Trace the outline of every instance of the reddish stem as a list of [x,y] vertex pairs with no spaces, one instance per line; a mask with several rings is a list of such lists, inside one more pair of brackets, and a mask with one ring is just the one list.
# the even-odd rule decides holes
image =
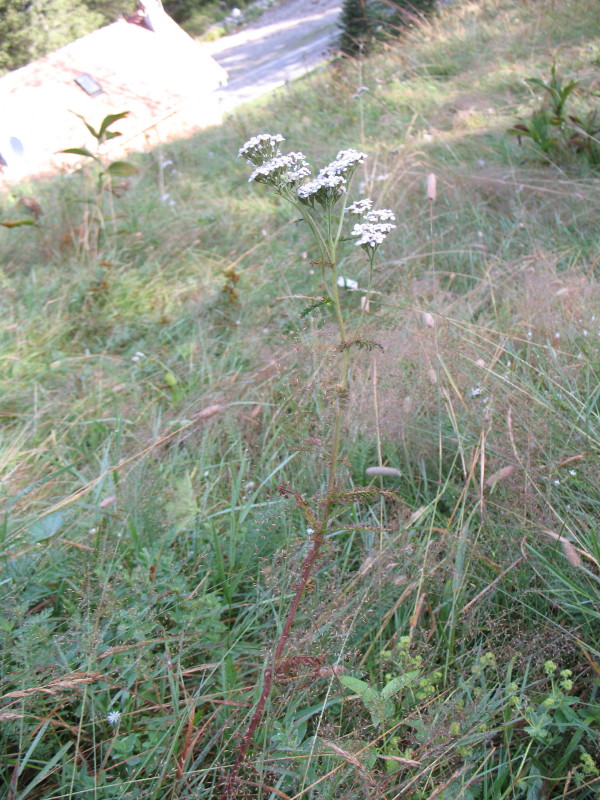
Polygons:
[[279,638],[270,668],[266,671],[263,688],[253,715],[247,730],[239,747],[236,760],[227,780],[222,798],[228,800],[234,797],[236,793],[235,784],[238,773],[251,742],[253,735],[261,720],[264,708],[270,692],[276,667],[280,659],[286,644],[305,588],[310,578],[312,570],[324,537],[324,533],[329,507],[327,507],[324,521],[315,535],[311,549],[307,555],[303,565],[299,582],[281,634]]

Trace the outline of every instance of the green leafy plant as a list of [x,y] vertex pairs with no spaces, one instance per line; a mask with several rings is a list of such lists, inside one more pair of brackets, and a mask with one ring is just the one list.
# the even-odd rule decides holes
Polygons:
[[552,65],[550,81],[530,77],[526,82],[543,93],[543,106],[534,111],[529,119],[515,124],[508,132],[520,138],[529,138],[545,157],[562,160],[572,154],[584,157],[592,167],[600,164],[600,142],[598,138],[600,131],[596,110],[592,109],[583,118],[567,113],[567,104],[580,85],[578,81],[572,80],[565,81],[557,72],[556,64]]
[[107,115],[102,121],[98,129],[94,128],[82,115],[76,114],[96,142],[96,153],[85,147],[65,148],[62,153],[88,158],[96,173],[94,191],[84,220],[86,229],[86,241],[89,248],[96,252],[100,236],[106,231],[106,216],[104,212],[104,200],[109,197],[110,215],[114,222],[114,209],[112,205],[112,198],[121,196],[129,187],[128,179],[138,173],[138,168],[131,162],[124,160],[109,161],[104,154],[104,144],[122,135],[119,131],[112,130],[113,125],[128,116],[129,111]]

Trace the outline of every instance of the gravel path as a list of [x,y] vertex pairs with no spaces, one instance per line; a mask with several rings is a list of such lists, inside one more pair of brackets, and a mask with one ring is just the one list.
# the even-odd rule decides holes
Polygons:
[[256,22],[234,33],[206,45],[207,49],[219,64],[227,70],[229,77],[228,86],[214,93],[222,112],[228,111],[309,72],[321,63],[335,50],[336,40],[339,35],[338,23],[342,0],[285,0],[267,11]]

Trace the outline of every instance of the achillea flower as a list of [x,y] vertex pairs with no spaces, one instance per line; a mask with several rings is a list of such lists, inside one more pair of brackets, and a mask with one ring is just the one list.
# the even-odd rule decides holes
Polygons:
[[310,167],[304,155],[299,152],[292,152],[285,155],[279,154],[257,167],[250,176],[249,182],[254,181],[261,183],[265,183],[273,186],[278,189],[283,185],[291,185],[296,183],[305,178],[310,176]]
[[239,151],[238,157],[243,157],[248,163],[259,166],[270,160],[276,156],[280,155],[279,143],[285,141],[284,137],[280,134],[273,135],[269,134],[260,134],[253,137],[245,143]]
[[298,197],[302,202],[313,205],[317,202],[325,207],[329,207],[335,204],[339,197],[347,191],[345,178],[340,175],[325,175],[322,170],[316,178],[300,186],[297,191]]
[[371,199],[365,198],[356,201],[350,205],[346,208],[346,212],[350,214],[358,215],[363,216],[367,212],[371,210],[373,205],[373,201]]
[[335,159],[326,166],[321,169],[317,177],[309,182],[299,187],[298,196],[302,202],[312,205],[318,203],[326,208],[332,207],[337,201],[341,195],[347,192],[347,184],[357,166],[363,163],[367,155],[351,148],[346,150],[339,151]]
[[[355,243],[356,246],[361,246],[365,248],[374,249],[381,245],[390,231],[396,227],[392,222],[376,222],[367,221],[360,223],[356,223],[350,235],[359,239]],[[376,212],[368,212],[375,214]]]
[[364,153],[349,147],[349,149],[339,151],[335,160],[321,170],[320,175],[340,175],[347,176],[347,173],[352,173],[358,165],[363,163],[368,155]]
[[368,211],[364,216],[365,221],[374,223],[386,221],[395,221],[395,214],[391,210],[387,209],[382,209],[380,210],[376,210]]

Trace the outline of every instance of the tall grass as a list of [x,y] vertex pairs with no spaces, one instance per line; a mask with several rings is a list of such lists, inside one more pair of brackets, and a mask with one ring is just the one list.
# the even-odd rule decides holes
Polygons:
[[[328,429],[330,412],[321,392],[330,377],[333,322],[326,308],[302,319],[307,297],[323,295],[308,236],[270,196],[250,185],[235,153],[258,129],[283,131],[292,150],[305,147],[324,164],[347,144],[371,155],[357,181],[378,205],[396,209],[398,229],[384,246],[363,334],[383,344],[384,352],[358,357],[351,371],[345,464],[356,487],[367,483],[366,468],[385,464],[403,475],[381,479],[398,499],[348,504],[331,526],[291,636],[289,659],[277,679],[241,774],[240,796],[271,798],[592,798],[598,790],[599,552],[597,535],[599,424],[598,178],[572,165],[547,165],[504,132],[535,103],[523,78],[547,76],[554,60],[571,77],[594,87],[600,54],[595,3],[578,0],[542,5],[514,0],[452,3],[431,23],[361,64],[342,63],[231,117],[226,126],[133,158],[140,169],[94,255],[82,237],[84,174],[17,188],[20,196],[35,195],[44,212],[37,227],[0,228],[2,389],[0,397],[2,708],[2,794],[20,799],[217,797],[239,749],[307,550],[306,521],[275,487],[287,482],[309,497],[323,489],[323,466],[316,443]],[[364,289],[369,275],[358,253],[342,260],[340,270]],[[0,199],[2,221],[25,218],[27,211],[8,194]],[[348,313],[360,313],[360,293],[345,289],[341,301]],[[437,174],[437,198],[427,201],[424,182]]]

